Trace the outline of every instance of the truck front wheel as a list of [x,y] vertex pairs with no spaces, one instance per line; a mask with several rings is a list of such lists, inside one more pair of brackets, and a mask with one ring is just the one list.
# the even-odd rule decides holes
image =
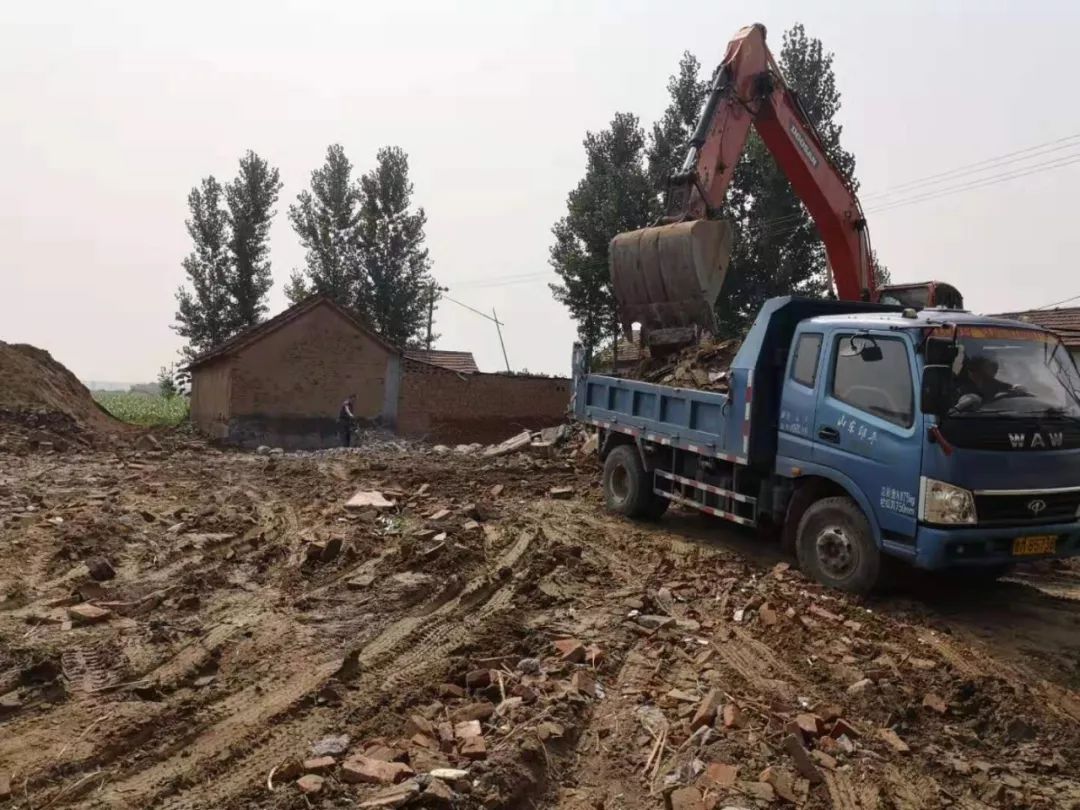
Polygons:
[[603,472],[603,486],[606,505],[610,510],[631,518],[657,519],[666,511],[669,501],[655,494],[652,485],[652,474],[645,470],[635,446],[629,445],[620,445],[612,450],[605,460]]
[[797,554],[801,570],[826,586],[856,593],[868,593],[877,584],[881,570],[881,554],[874,541],[868,520],[855,502],[847,497],[830,497],[815,502],[806,510],[799,524],[797,536]]

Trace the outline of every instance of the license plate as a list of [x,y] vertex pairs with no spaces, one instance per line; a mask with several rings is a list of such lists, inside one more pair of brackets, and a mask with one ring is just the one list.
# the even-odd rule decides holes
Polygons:
[[1012,553],[1017,556],[1032,555],[1051,554],[1055,552],[1056,546],[1057,536],[1051,535],[1038,535],[1016,538],[1013,542]]

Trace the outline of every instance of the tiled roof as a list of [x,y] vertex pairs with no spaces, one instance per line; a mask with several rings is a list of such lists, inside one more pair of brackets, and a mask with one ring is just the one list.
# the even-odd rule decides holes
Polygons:
[[478,373],[479,369],[471,352],[434,350],[407,350],[403,353],[406,359],[422,362],[460,373]]
[[399,350],[374,332],[356,317],[326,296],[314,296],[300,302],[271,318],[234,336],[213,349],[194,359],[189,365],[189,369],[194,369],[233,352],[256,341],[273,332],[302,315],[320,306],[327,306],[333,309],[359,330],[392,353],[397,354]]
[[1071,348],[1080,348],[1080,307],[1032,310],[1023,312],[1003,313],[994,317],[1000,317],[1029,322],[1058,334],[1065,345]]

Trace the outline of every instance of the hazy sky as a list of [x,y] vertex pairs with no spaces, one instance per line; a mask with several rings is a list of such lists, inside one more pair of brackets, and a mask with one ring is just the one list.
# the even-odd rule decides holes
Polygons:
[[[731,35],[743,24],[762,21],[777,51],[782,30],[799,20],[832,51],[843,102],[844,146],[855,153],[875,246],[897,281],[941,277],[958,285],[976,311],[1032,307],[1080,294],[1077,164],[962,193],[876,213],[874,193],[962,164],[1080,133],[1072,89],[1080,4],[1060,2],[697,2],[321,2],[82,2],[3,3],[0,13],[0,339],[45,347],[84,379],[143,380],[174,358],[180,342],[171,331],[182,258],[191,248],[184,227],[187,191],[208,173],[231,179],[241,152],[251,147],[280,168],[284,186],[272,235],[273,313],[285,306],[281,287],[303,256],[284,213],[332,142],[341,142],[360,171],[369,167],[379,146],[397,143],[409,152],[417,200],[428,210],[428,240],[436,277],[462,302],[500,313],[512,366],[537,371],[566,372],[575,328],[541,279],[494,286],[505,278],[546,271],[551,228],[583,170],[582,136],[625,109],[651,124],[666,104],[665,83],[684,49],[692,50],[711,72]],[[502,359],[492,324],[449,302],[437,313],[441,348],[473,350],[483,370],[498,370]],[[1080,153],[1079,147],[1048,154],[1041,162]]]

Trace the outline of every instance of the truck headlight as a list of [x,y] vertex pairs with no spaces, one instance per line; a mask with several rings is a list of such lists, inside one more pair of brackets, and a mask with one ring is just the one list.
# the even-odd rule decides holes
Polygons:
[[973,493],[969,490],[929,478],[923,478],[920,505],[920,521],[936,524],[975,524],[977,520]]

